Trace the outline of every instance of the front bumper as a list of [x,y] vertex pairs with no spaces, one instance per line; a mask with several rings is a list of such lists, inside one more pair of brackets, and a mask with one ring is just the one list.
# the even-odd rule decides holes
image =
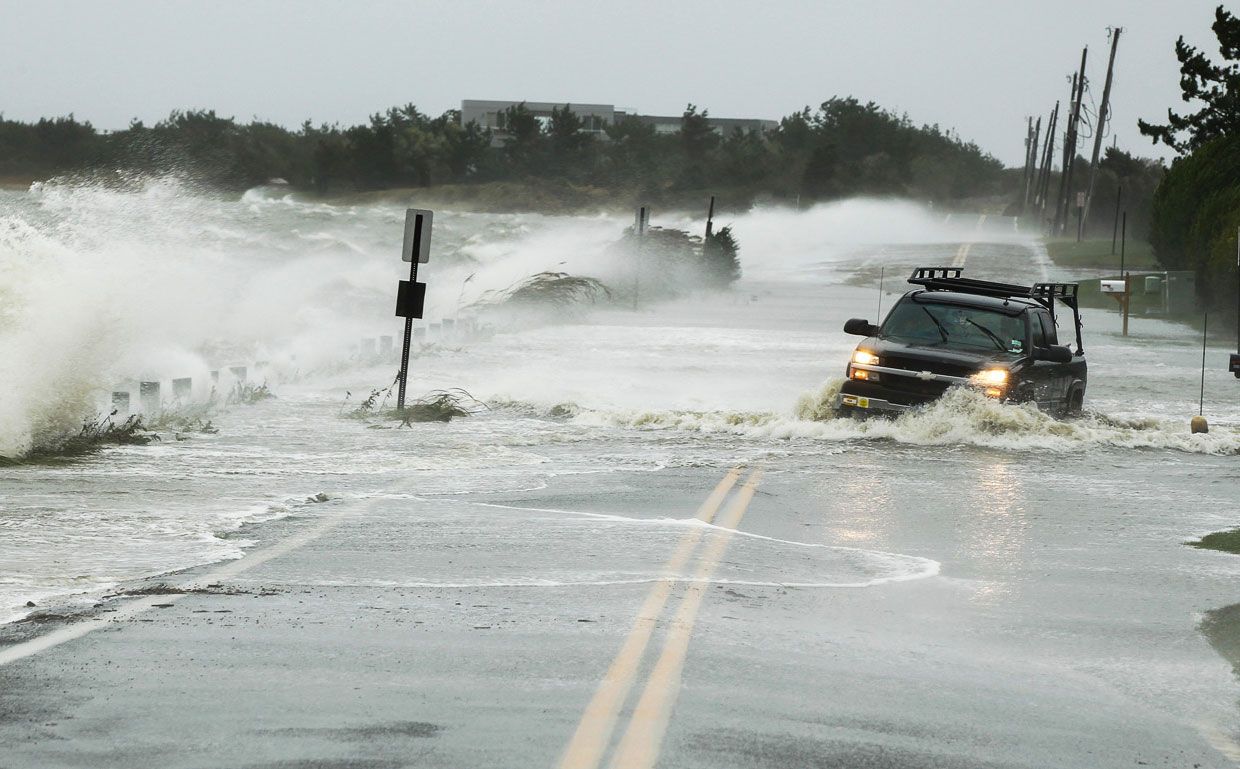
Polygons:
[[904,405],[879,398],[840,392],[836,397],[834,406],[837,410],[844,408],[854,408],[879,412],[902,413],[912,410],[914,406]]

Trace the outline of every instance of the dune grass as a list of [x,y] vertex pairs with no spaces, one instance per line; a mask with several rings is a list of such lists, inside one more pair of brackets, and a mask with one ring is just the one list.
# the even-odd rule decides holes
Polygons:
[[[1087,239],[1078,243],[1073,239],[1054,239],[1044,241],[1049,256],[1057,267],[1068,268],[1108,270],[1118,272],[1120,265],[1119,247],[1117,243],[1115,255],[1111,253],[1111,239]],[[1129,238],[1125,247],[1124,264],[1125,270],[1146,270],[1159,268],[1152,247],[1147,241]]]
[[1194,542],[1185,543],[1193,547],[1204,549],[1209,549],[1236,554],[1240,554],[1240,529],[1211,533]]

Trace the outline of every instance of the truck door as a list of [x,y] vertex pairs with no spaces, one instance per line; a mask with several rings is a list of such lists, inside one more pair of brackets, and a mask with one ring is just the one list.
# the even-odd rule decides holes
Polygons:
[[[1044,360],[1036,360],[1033,367],[1035,372],[1037,399],[1040,406],[1053,409],[1064,406],[1068,388],[1071,382],[1070,364],[1056,363]],[[1049,312],[1040,309],[1032,311],[1030,320],[1032,328],[1033,345],[1035,349],[1044,349],[1058,344],[1057,331]]]

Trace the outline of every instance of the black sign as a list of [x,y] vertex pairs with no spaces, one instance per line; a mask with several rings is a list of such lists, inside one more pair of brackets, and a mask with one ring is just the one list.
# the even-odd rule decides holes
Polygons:
[[426,284],[421,282],[415,282],[400,280],[398,288],[398,296],[395,316],[421,319],[423,316],[426,292]]

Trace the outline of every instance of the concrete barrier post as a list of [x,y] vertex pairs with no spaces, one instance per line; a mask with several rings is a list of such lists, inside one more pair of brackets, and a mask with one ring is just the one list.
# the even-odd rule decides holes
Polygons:
[[139,400],[141,412],[145,415],[150,416],[158,415],[161,409],[161,384],[157,381],[142,381],[139,386]]

